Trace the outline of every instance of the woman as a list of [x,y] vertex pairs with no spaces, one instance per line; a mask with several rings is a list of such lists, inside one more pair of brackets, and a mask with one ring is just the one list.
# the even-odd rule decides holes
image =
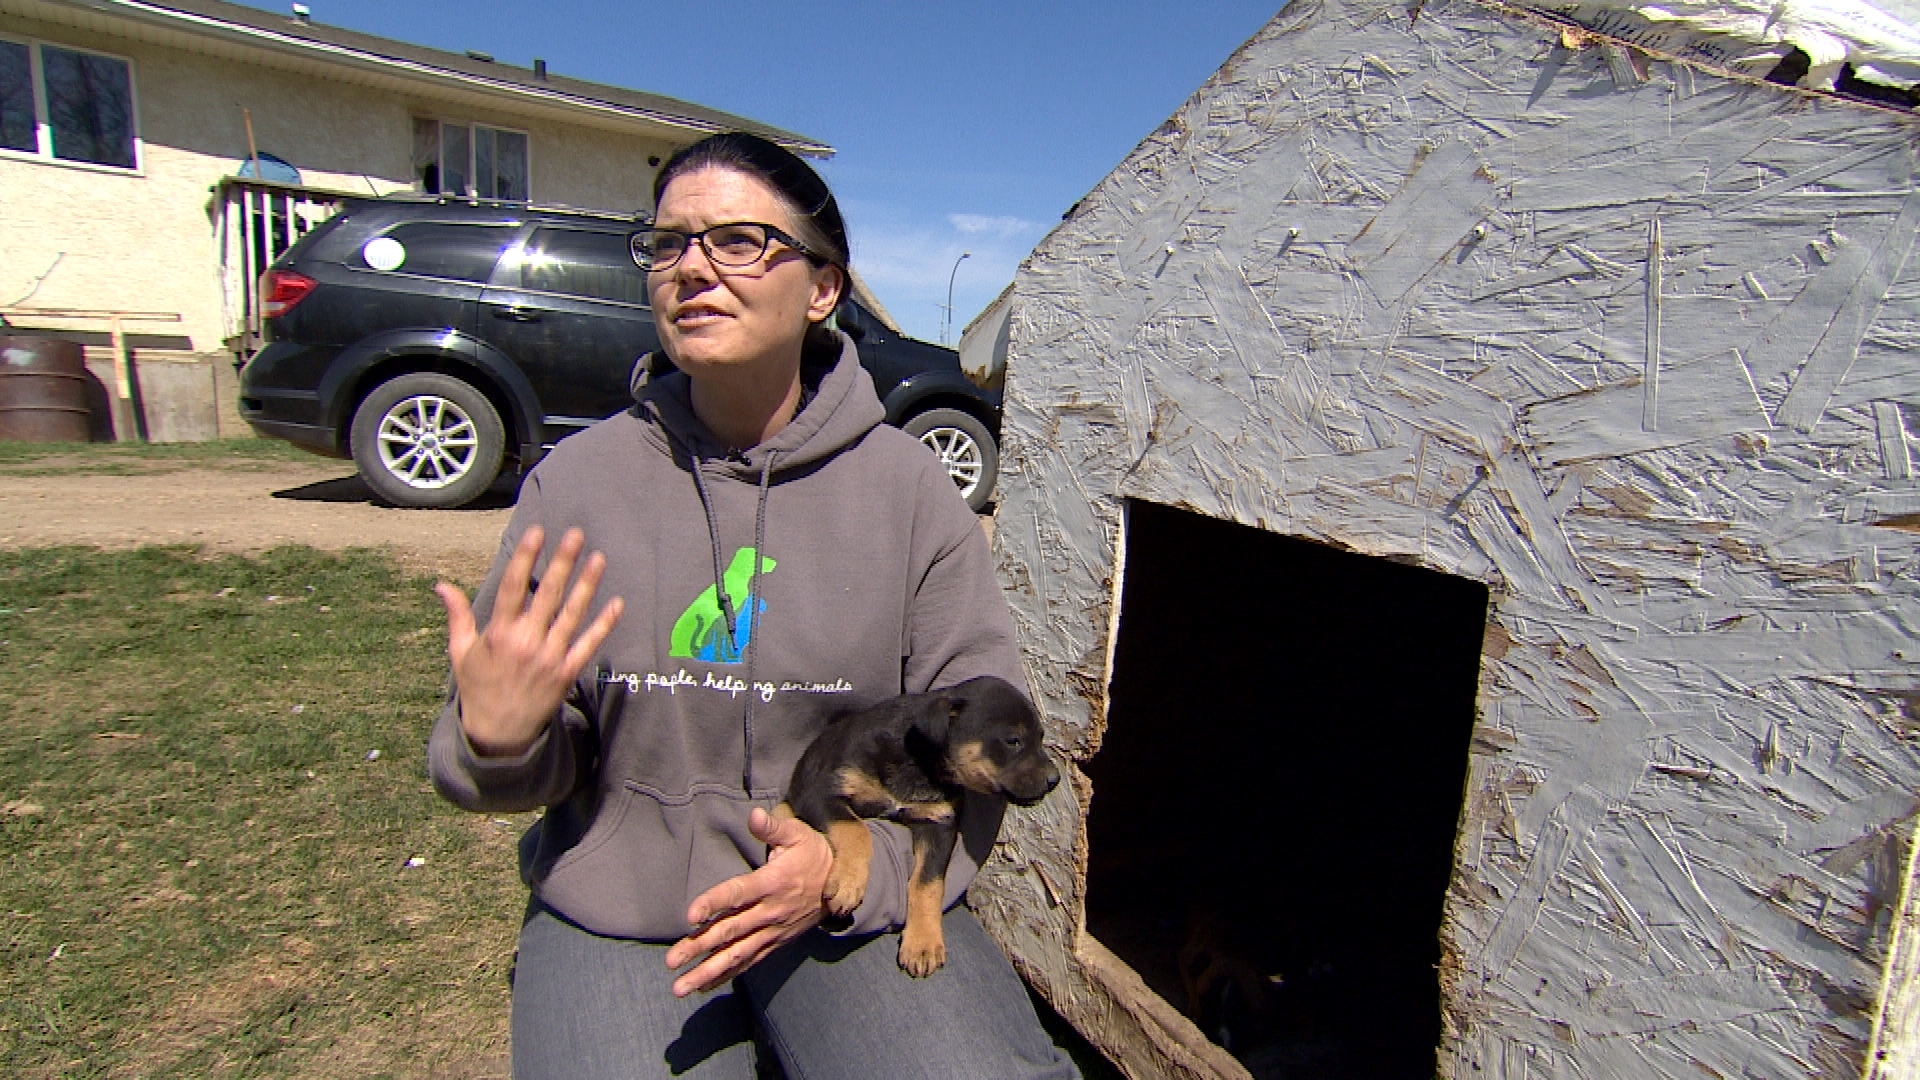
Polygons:
[[810,166],[763,138],[731,133],[702,140],[671,158],[655,181],[656,224],[633,238],[666,355],[677,370],[640,386],[636,407],[560,444],[527,479],[493,571],[471,610],[459,589],[443,584],[456,692],[434,729],[428,757],[437,789],[473,810],[548,809],[521,841],[521,871],[533,894],[516,961],[512,1030],[515,1077],[753,1076],[756,1020],[791,1077],[1074,1076],[1072,1067],[1046,1037],[1011,966],[957,900],[992,845],[1002,807],[973,799],[948,876],[947,967],[918,981],[895,965],[909,859],[904,829],[875,822],[875,864],[865,900],[846,926],[820,929],[831,849],[804,823],[769,816],[802,749],[835,712],[988,674],[1025,685],[984,536],[934,455],[889,426],[851,341],[826,325],[848,283],[846,231],[833,198]]

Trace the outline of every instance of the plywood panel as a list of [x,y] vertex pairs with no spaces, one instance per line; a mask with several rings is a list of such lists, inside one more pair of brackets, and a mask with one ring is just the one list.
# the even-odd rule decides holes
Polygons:
[[[1494,593],[1470,782],[1447,913],[1443,1076],[1863,1075],[1871,1061],[1911,1062],[1920,1022],[1910,856],[1919,784],[1919,491],[1912,482],[1910,352],[1920,338],[1913,118],[1565,39],[1554,25],[1470,0],[1404,4],[1303,0],[1288,7],[1088,195],[1025,263],[1012,291],[1004,485],[996,542],[1034,685],[1055,743],[1082,761],[1101,745],[1125,498],[1145,499],[1485,581]],[[1133,1075],[1228,1075],[1202,1054],[1173,1060],[1178,1024],[1122,1000],[1078,933],[1087,851],[1075,820],[1015,831],[974,894],[1058,1007],[1139,1052]]]

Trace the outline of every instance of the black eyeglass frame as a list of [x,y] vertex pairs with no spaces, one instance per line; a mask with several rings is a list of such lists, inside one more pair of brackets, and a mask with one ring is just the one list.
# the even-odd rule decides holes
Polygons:
[[[765,257],[771,243],[776,240],[803,256],[816,266],[829,265],[832,260],[811,249],[808,245],[775,226],[761,222],[737,221],[719,223],[692,233],[649,225],[633,232],[629,237],[630,256],[639,268],[648,273],[671,269],[697,243],[710,261],[716,265],[734,269],[753,265]],[[758,252],[748,259],[738,262],[724,260],[717,256],[706,238],[710,232],[743,226],[759,229],[764,235]],[[643,237],[658,232],[684,237],[686,244],[670,261],[657,263],[643,255]]]

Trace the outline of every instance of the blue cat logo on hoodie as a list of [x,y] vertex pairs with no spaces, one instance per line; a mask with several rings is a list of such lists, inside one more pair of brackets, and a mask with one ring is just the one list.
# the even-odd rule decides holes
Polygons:
[[[749,642],[755,609],[765,612],[766,602],[748,594],[757,554],[753,547],[741,547],[722,576],[726,597],[735,614],[730,634],[717,586],[708,586],[677,619],[671,635],[670,656],[728,664],[739,663]],[[759,573],[774,571],[776,560],[760,556]]]

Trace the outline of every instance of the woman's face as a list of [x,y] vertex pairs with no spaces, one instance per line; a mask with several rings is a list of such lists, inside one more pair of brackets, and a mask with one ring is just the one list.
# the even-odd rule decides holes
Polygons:
[[[816,267],[801,254],[773,239],[762,259],[743,267],[715,266],[699,243],[692,244],[673,266],[649,273],[648,288],[662,346],[678,367],[694,378],[762,364],[770,373],[797,362],[807,328],[832,314],[843,279],[837,266]],[[675,177],[662,193],[656,212],[656,225],[692,234],[719,224],[743,222],[770,224],[792,235],[796,231],[787,203],[759,178],[729,168],[709,166]]]

